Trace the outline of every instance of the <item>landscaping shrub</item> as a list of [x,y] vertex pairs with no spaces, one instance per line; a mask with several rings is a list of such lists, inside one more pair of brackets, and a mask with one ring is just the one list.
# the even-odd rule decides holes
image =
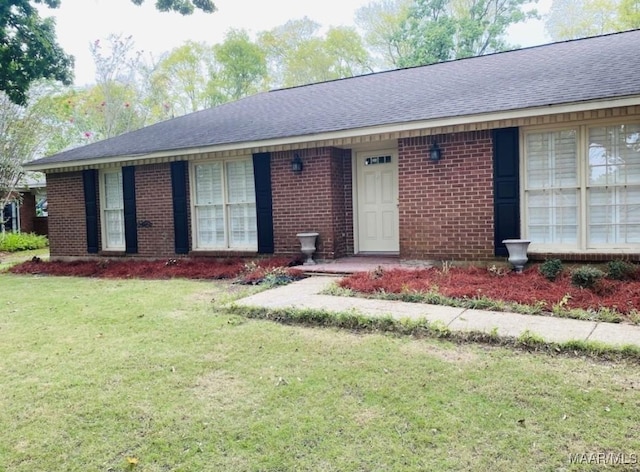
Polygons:
[[582,266],[575,269],[571,272],[571,280],[572,284],[578,287],[583,288],[590,288],[594,287],[599,280],[603,278],[606,274],[598,268],[591,266]]
[[637,271],[637,267],[631,263],[624,261],[618,260],[614,260],[607,263],[607,278],[615,280],[632,280],[636,278]]
[[0,251],[9,252],[13,252],[38,249],[44,248],[48,246],[48,239],[44,236],[39,235],[32,233],[5,233],[0,235]]
[[404,270],[400,269],[386,270],[382,273],[357,273],[347,277],[338,282],[340,289],[353,293],[363,293],[369,296],[400,299],[406,301],[441,304],[439,299],[448,300],[447,304],[451,304],[451,299],[458,300],[457,306],[469,307],[484,304],[488,298],[496,302],[492,309],[506,303],[511,305],[506,309],[522,312],[514,309],[514,303],[534,308],[536,312],[553,312],[560,316],[566,316],[573,310],[596,310],[608,307],[622,314],[630,321],[636,323],[640,320],[640,280],[622,281],[602,279],[589,290],[585,290],[572,284],[570,275],[559,274],[554,282],[549,281],[537,268],[526,269],[520,274],[510,273],[498,278],[481,267],[453,267],[446,274],[437,269]]
[[547,280],[551,281],[555,281],[558,276],[563,270],[563,265],[560,259],[551,259],[547,260],[539,266],[539,271]]

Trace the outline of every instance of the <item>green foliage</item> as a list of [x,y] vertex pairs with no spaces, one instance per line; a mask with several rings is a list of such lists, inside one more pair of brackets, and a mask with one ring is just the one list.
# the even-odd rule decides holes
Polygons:
[[546,343],[543,338],[536,334],[529,331],[530,330],[526,330],[520,334],[517,339],[518,344],[528,348],[536,348],[544,346]]
[[601,307],[596,311],[596,317],[598,321],[606,322],[611,323],[621,323],[624,319],[623,317],[615,308]]
[[415,0],[411,7],[398,32],[394,35],[393,42],[396,49],[403,52],[398,61],[398,66],[405,67],[424,65],[449,60],[481,55],[493,52],[501,51],[511,48],[504,39],[509,26],[539,16],[535,10],[522,10],[528,0]]
[[546,20],[546,30],[554,41],[574,39],[628,30],[640,27],[640,0],[553,0],[550,12]]
[[48,246],[48,241],[46,237],[32,233],[4,233],[0,235],[0,251],[11,252],[38,249],[44,248]]
[[540,265],[538,269],[540,273],[547,279],[554,282],[563,269],[563,265],[561,259],[549,259]]
[[[59,8],[60,0],[9,0],[0,3],[0,91],[4,91],[15,104],[26,105],[28,89],[34,81],[41,79],[51,79],[67,84],[72,84],[74,58],[66,54],[57,42],[54,19],[48,18],[42,19],[32,3],[43,4],[51,8]],[[186,15],[192,14],[196,8],[209,14],[217,9],[211,0],[156,0],[156,8],[160,11],[174,11]],[[130,0],[137,5],[141,5],[145,0]]]
[[247,32],[243,30],[230,30],[225,36],[223,43],[215,46],[213,50],[215,58],[221,67],[216,84],[226,100],[236,100],[260,90],[267,75],[265,52],[255,43],[251,41]]
[[[70,84],[72,80],[73,57],[67,55],[57,43],[54,20],[50,18],[42,19],[33,5],[27,0],[9,0],[0,3],[0,91],[4,91],[13,103],[25,105],[27,101],[27,92],[31,84],[38,79],[52,79],[60,81],[66,84]],[[60,2],[55,0],[44,0],[48,7],[57,7]]]
[[398,67],[400,58],[404,56],[403,43],[397,41],[403,22],[407,19],[409,8],[413,2],[412,0],[380,0],[371,2],[357,10],[355,16],[355,22],[363,33],[363,41],[373,57],[377,68],[384,70]]
[[296,280],[299,280],[300,276],[293,275],[287,267],[274,267],[266,272],[262,280],[261,285],[267,288],[272,288],[277,286],[286,285]]
[[604,272],[597,268],[592,266],[582,266],[575,269],[571,271],[571,281],[573,285],[582,288],[590,288],[594,287],[596,283],[606,275]]
[[627,280],[632,279],[638,270],[636,266],[626,261],[618,260],[614,260],[607,263],[607,278],[615,280]]
[[215,78],[217,69],[214,56],[213,47],[201,42],[188,41],[174,49],[158,64],[156,69],[150,76],[152,89],[157,89],[155,99],[171,108],[171,113],[178,116],[189,113],[224,102],[224,98],[217,96],[216,87],[211,85]]
[[[204,12],[209,13],[216,11],[216,6],[212,1],[208,0],[156,0],[155,6],[158,11],[165,12],[171,12],[169,11],[177,12],[183,15],[189,15],[193,13],[196,8]],[[131,0],[134,4],[139,5],[143,4],[145,0]]]
[[272,87],[287,87],[348,77],[371,71],[370,59],[360,36],[354,28],[344,27],[331,27],[323,38],[319,33],[321,24],[306,18],[291,21],[258,35],[258,44],[266,54],[270,75],[269,79]]
[[621,0],[618,9],[618,14],[619,30],[635,29],[640,28],[640,0]]

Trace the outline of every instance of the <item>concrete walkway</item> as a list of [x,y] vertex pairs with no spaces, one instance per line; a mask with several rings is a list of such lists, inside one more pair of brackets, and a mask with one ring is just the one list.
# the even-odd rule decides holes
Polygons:
[[359,314],[369,316],[391,316],[397,319],[425,319],[430,322],[439,321],[453,331],[470,331],[490,333],[495,329],[500,337],[517,337],[526,331],[541,337],[546,341],[559,343],[573,340],[594,341],[613,346],[631,345],[640,347],[640,326],[576,320],[552,317],[488,311],[395,301],[332,296],[319,293],[340,277],[320,276],[313,276],[288,285],[272,289],[235,301],[234,305],[242,307],[259,307],[279,309],[286,308],[311,309],[342,312],[355,310]]
[[401,260],[396,256],[359,256],[350,256],[332,260],[321,261],[313,265],[308,265],[296,266],[296,269],[300,269],[305,273],[310,275],[317,274],[332,274],[336,275],[349,274],[356,272],[368,272],[380,268],[385,270],[398,269],[406,269],[429,268],[433,266],[436,262],[419,260],[413,261]]

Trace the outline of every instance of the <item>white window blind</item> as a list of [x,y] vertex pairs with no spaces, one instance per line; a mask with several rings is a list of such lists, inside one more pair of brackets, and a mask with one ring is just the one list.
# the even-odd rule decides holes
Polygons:
[[222,163],[211,163],[211,164],[196,165],[196,177],[195,181],[196,189],[195,213],[197,224],[197,247],[222,248],[226,247],[224,224],[224,205],[223,196]]
[[532,133],[527,136],[525,152],[527,157],[526,176],[526,195],[529,237],[534,241],[546,244],[576,244],[578,235],[578,205],[577,142],[575,129],[548,133]]
[[103,173],[104,190],[103,195],[104,200],[103,205],[104,234],[105,240],[104,245],[106,249],[123,249],[125,246],[124,221],[123,184],[121,171],[115,172],[107,172]]
[[524,189],[527,237],[534,243],[550,246],[562,246],[585,250],[593,249],[602,250],[631,247],[640,243],[640,123],[604,126],[581,125],[569,130],[525,133],[524,151],[525,167]]
[[252,160],[233,161],[199,164],[195,166],[195,200],[194,204],[196,217],[196,247],[202,249],[248,249],[253,250],[257,245],[257,229],[253,169]]
[[589,150],[588,163],[588,244],[595,246],[610,245],[622,246],[640,243],[640,125],[620,125],[616,126],[594,127],[588,129]]
[[239,162],[229,162],[226,164],[228,197],[229,207],[228,206],[230,226],[229,234],[230,238],[230,246],[257,246],[257,236],[255,198],[255,193],[253,173],[253,167],[251,161],[241,161]]

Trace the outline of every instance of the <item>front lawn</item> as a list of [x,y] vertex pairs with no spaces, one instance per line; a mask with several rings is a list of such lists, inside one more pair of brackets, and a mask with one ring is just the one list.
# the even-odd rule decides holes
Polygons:
[[0,273],[0,428],[0,469],[15,471],[57,470],[138,471],[384,471],[449,470],[501,471],[524,470],[602,470],[605,461],[637,461],[640,448],[640,367],[630,363],[612,363],[523,352],[496,347],[451,344],[443,341],[290,326],[225,314],[219,305],[256,289],[220,281],[144,280],[20,276]]

